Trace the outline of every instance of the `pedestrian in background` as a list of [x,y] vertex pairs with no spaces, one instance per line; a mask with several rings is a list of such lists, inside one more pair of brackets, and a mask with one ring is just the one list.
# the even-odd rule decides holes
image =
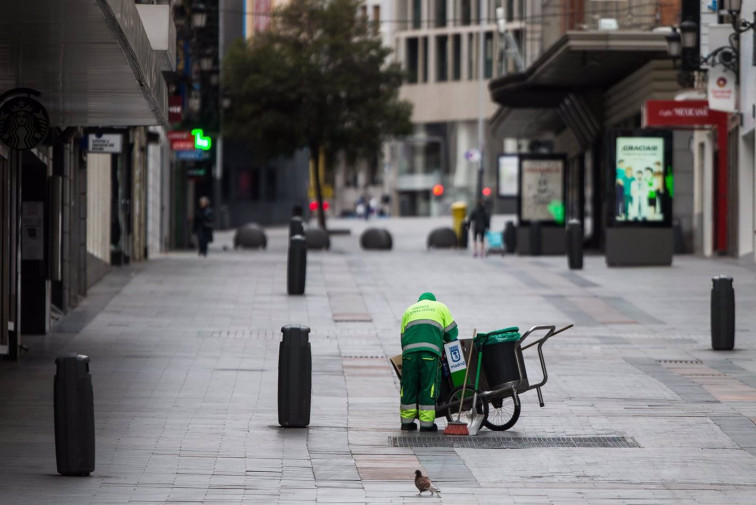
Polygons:
[[482,199],[479,199],[475,208],[467,219],[472,224],[474,256],[476,257],[480,254],[481,257],[485,256],[484,238],[486,232],[490,227],[490,215]]
[[193,227],[194,231],[197,236],[199,249],[198,253],[202,256],[207,256],[208,244],[213,241],[213,237],[214,217],[212,208],[210,206],[210,199],[204,196],[199,198],[198,206],[195,212]]
[[458,332],[457,326],[446,305],[437,301],[433,293],[426,292],[420,295],[418,301],[406,309],[402,318],[401,327],[402,362],[400,412],[401,422],[401,430],[406,431],[416,430],[417,426],[414,421],[417,417],[420,422],[420,430],[429,432],[438,431],[435,422],[436,402],[439,396],[441,381],[441,359],[444,343],[456,340]]

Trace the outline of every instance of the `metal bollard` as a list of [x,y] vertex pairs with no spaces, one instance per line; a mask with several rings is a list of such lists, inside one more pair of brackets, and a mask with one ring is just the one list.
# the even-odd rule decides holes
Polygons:
[[516,227],[512,221],[507,221],[504,228],[503,237],[506,253],[514,253],[516,249]]
[[468,248],[470,229],[470,222],[465,219],[461,224],[461,231],[460,235],[458,239],[458,247],[464,249]]
[[54,381],[54,425],[57,472],[63,475],[82,476],[88,475],[95,469],[95,445],[93,395],[91,374],[89,372],[89,360],[87,356],[72,353],[55,358],[56,370]]
[[735,329],[735,304],[733,284],[733,278],[725,276],[712,277],[713,284],[711,294],[711,343],[713,350],[732,350],[734,347]]
[[307,257],[307,246],[305,237],[300,235],[292,236],[289,243],[287,273],[287,291],[289,295],[299,295],[304,294],[305,289]]
[[290,223],[289,236],[290,238],[297,235],[301,235],[304,236],[304,229],[302,219],[300,216],[295,216],[291,218]]
[[529,237],[530,255],[537,256],[541,254],[541,223],[537,221],[530,222],[529,233]]
[[312,369],[311,348],[308,338],[310,328],[303,325],[289,325],[282,327],[282,340],[279,347],[278,389],[278,416],[279,424],[284,427],[308,427],[310,420],[311,395],[312,381]]
[[582,226],[579,220],[575,219],[572,219],[568,221],[566,229],[566,247],[569,269],[583,269],[583,233]]

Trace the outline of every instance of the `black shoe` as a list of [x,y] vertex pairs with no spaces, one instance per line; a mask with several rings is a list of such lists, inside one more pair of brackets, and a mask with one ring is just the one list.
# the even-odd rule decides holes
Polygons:
[[438,428],[436,424],[434,424],[430,426],[421,426],[420,431],[423,432],[437,432],[438,430]]
[[404,431],[413,431],[417,429],[417,425],[413,422],[414,423],[402,423],[401,426],[401,430]]

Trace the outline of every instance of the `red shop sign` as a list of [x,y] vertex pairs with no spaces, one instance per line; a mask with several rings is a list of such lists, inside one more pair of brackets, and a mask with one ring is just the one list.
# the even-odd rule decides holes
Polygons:
[[645,106],[645,126],[705,126],[716,125],[727,120],[727,113],[709,109],[708,101],[702,100],[679,101],[669,100],[648,100]]

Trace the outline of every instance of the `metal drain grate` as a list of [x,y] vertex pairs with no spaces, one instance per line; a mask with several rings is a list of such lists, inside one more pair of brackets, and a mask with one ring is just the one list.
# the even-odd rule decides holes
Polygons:
[[660,360],[656,360],[658,363],[663,364],[675,364],[696,365],[700,365],[704,363],[700,360],[695,359],[691,360],[668,360],[662,359]]
[[418,436],[390,436],[388,440],[390,447],[415,448],[423,447],[438,448],[465,448],[488,449],[519,449],[560,447],[581,448],[639,448],[638,443],[632,437],[614,436],[555,437],[522,437],[500,436],[460,437],[437,435],[420,435]]
[[387,357],[384,355],[343,355],[342,358],[345,359],[384,359]]

